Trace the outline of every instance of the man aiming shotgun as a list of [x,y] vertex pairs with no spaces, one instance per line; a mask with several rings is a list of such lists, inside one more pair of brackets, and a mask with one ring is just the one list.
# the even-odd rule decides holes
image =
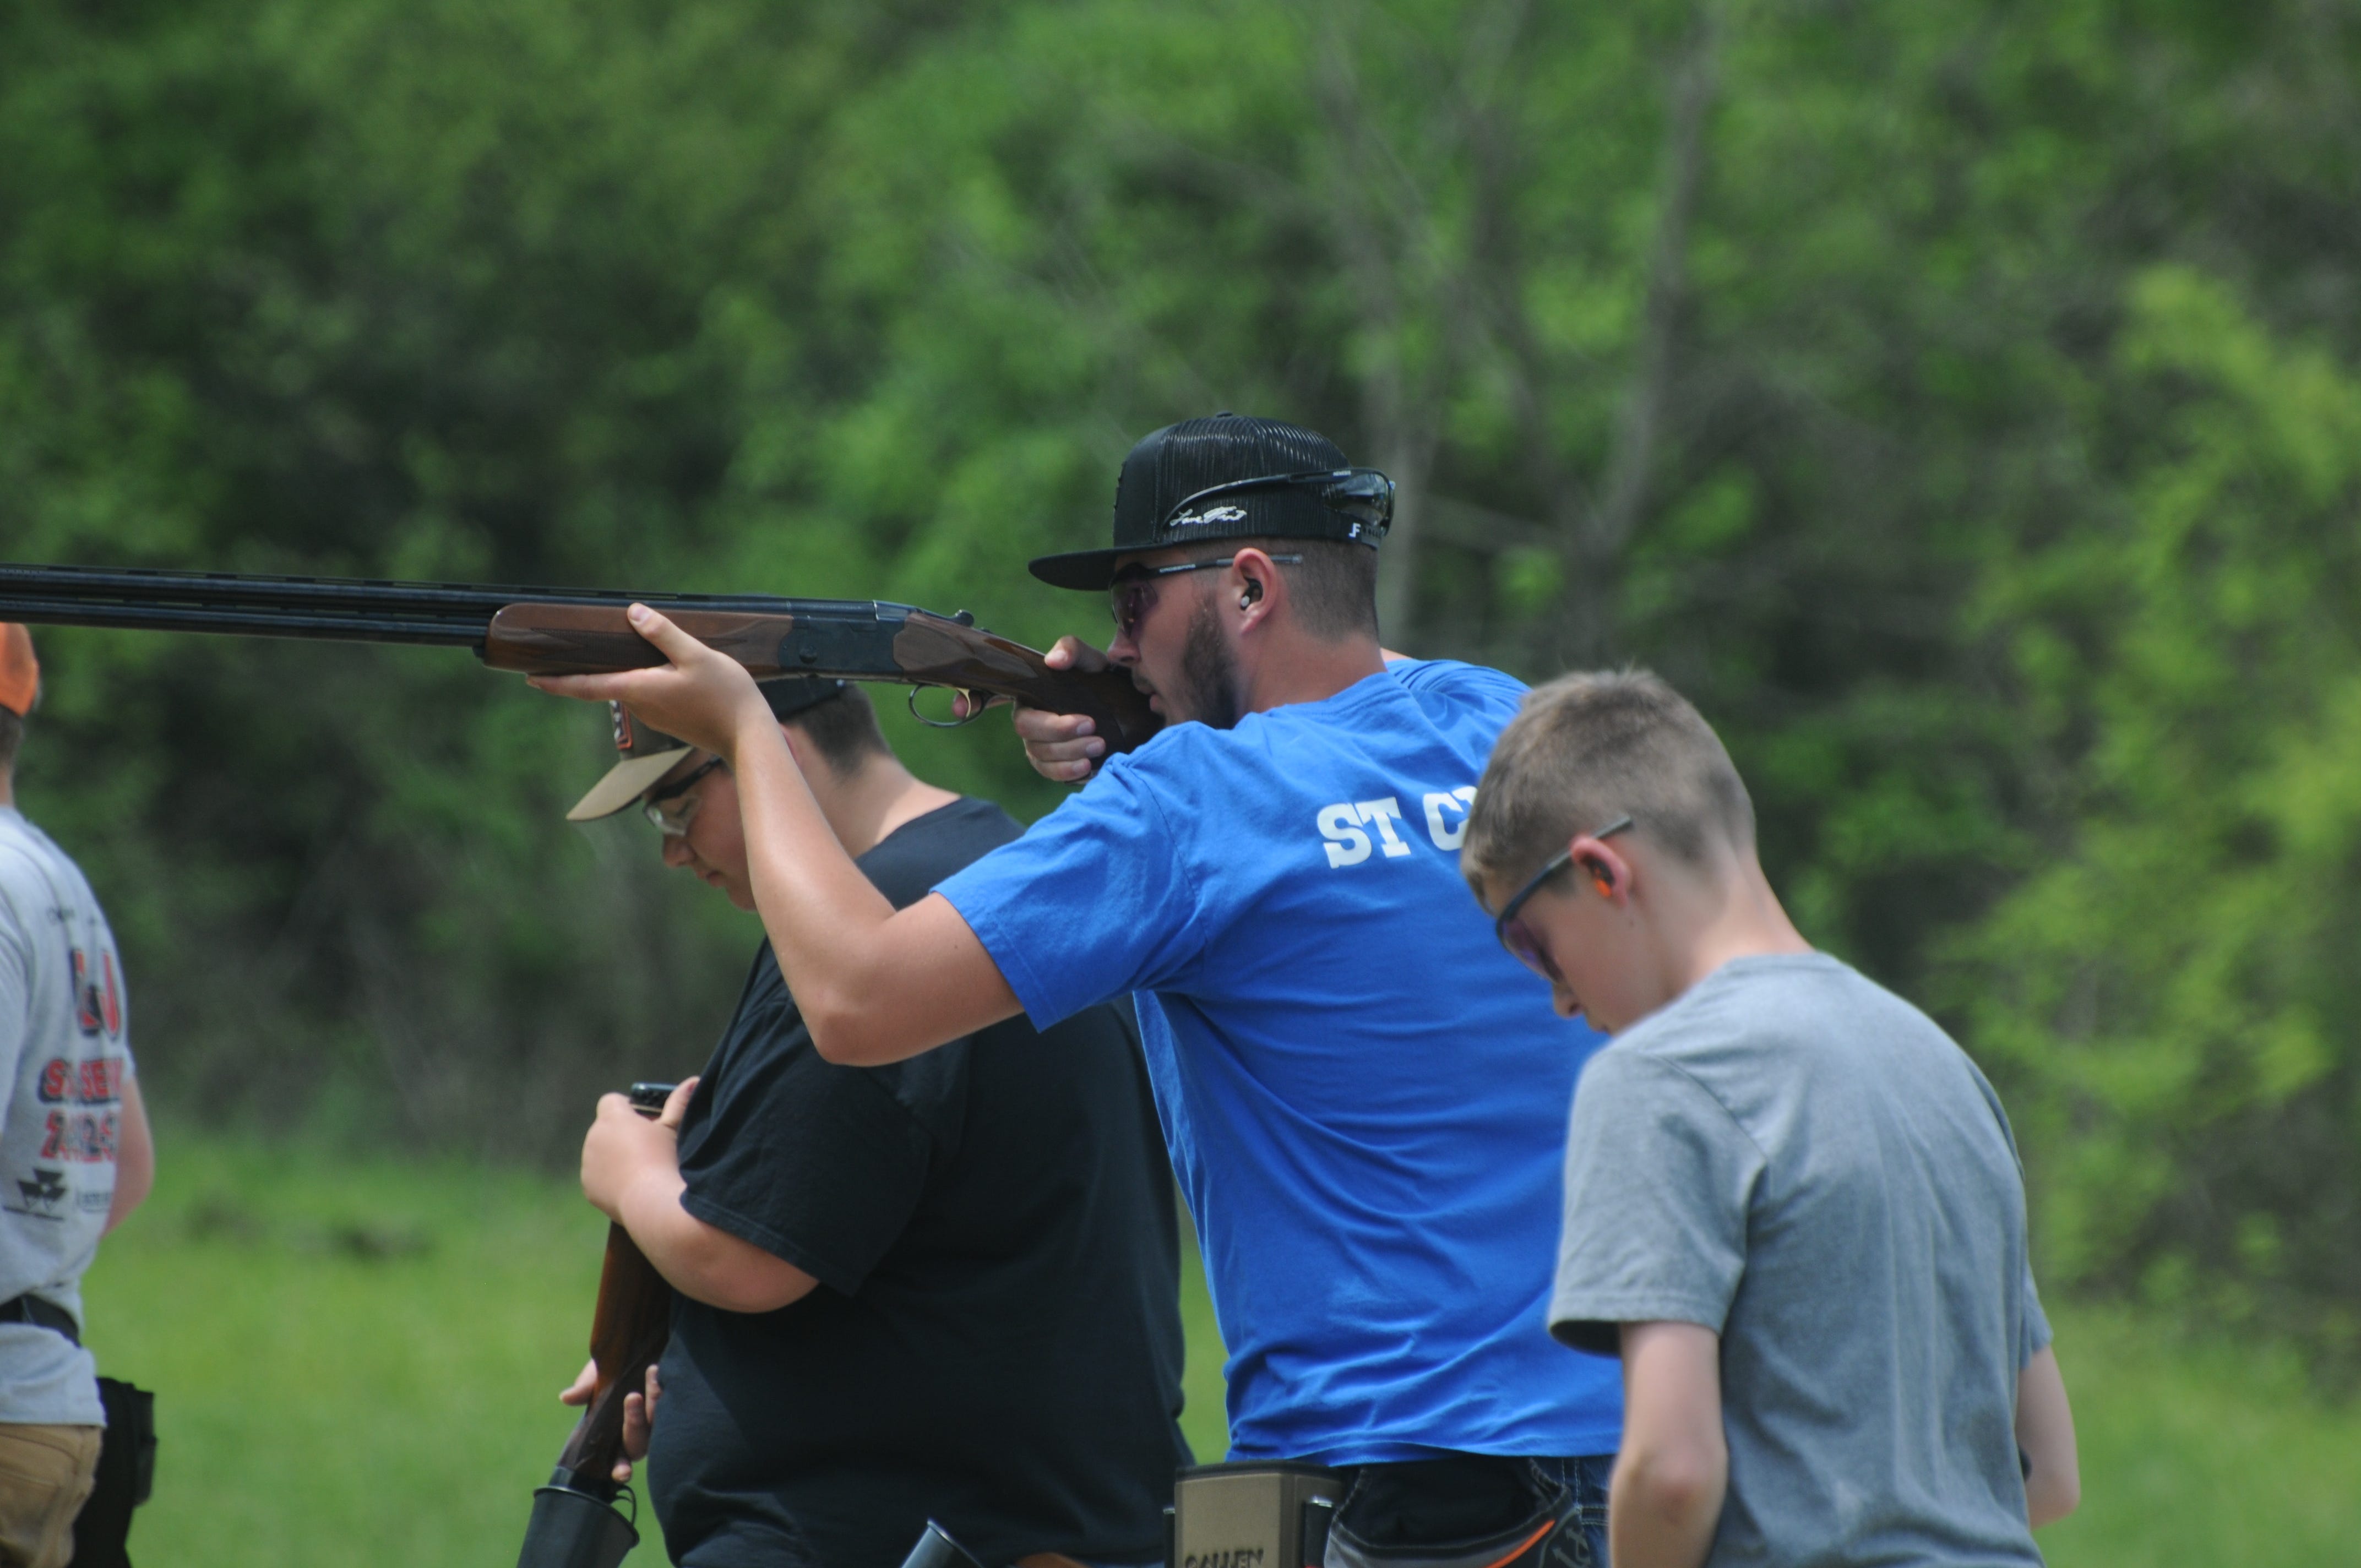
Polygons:
[[[1604,1486],[1620,1421],[1614,1370],[1558,1354],[1544,1331],[1565,1109],[1582,1058],[1459,890],[1455,854],[1477,776],[1523,688],[1498,671],[1388,657],[1376,634],[1374,552],[1390,517],[1391,485],[1310,431],[1225,413],[1155,432],[1124,463],[1112,548],[1032,564],[1053,585],[1111,594],[1118,631],[1108,653],[1167,723],[1137,750],[1068,708],[1026,701],[1019,720],[1043,772],[1098,775],[1033,829],[897,909],[846,855],[753,681],[666,616],[642,607],[631,615],[667,667],[538,683],[567,696],[623,701],[645,722],[724,759],[740,798],[751,892],[819,1054],[845,1064],[902,1061],[1023,1012],[1040,1027],[1135,991],[1166,1138],[1198,1221],[1229,1362],[1233,1456],[1337,1468],[1329,1563],[1603,1563]],[[1064,644],[1052,666],[1097,674],[1107,661]]]

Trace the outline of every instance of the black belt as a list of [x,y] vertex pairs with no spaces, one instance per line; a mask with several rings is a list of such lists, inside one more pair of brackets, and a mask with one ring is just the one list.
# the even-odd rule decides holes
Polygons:
[[76,1345],[80,1343],[78,1324],[71,1312],[45,1299],[27,1293],[0,1304],[0,1321],[24,1322],[56,1332]]

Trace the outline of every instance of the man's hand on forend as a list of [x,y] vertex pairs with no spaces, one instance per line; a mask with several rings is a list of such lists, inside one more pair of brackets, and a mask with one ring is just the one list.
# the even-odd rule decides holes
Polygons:
[[668,658],[665,665],[598,674],[529,677],[529,684],[541,690],[583,700],[620,701],[646,726],[734,761],[737,738],[750,727],[763,729],[775,724],[752,674],[741,664],[678,629],[670,620],[642,605],[633,605],[628,612],[634,629]]

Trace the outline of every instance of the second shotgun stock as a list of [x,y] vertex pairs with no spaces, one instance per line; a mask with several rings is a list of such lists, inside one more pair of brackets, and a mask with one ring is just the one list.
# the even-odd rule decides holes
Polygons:
[[[677,627],[763,678],[796,674],[938,686],[1052,712],[1086,715],[1114,752],[1132,751],[1155,733],[1162,722],[1124,669],[1087,673],[1052,669],[1039,652],[958,620],[922,610],[862,606],[843,612],[761,613],[686,609],[665,611]],[[494,668],[530,674],[593,674],[660,665],[665,657],[631,628],[623,606],[520,603],[502,608],[494,617],[481,652],[485,663]]]
[[593,1323],[590,1351],[597,1372],[593,1395],[557,1463],[577,1488],[599,1497],[611,1497],[618,1487],[610,1473],[623,1452],[624,1403],[628,1394],[643,1391],[648,1368],[661,1357],[669,1338],[673,1289],[620,1224],[610,1224]]

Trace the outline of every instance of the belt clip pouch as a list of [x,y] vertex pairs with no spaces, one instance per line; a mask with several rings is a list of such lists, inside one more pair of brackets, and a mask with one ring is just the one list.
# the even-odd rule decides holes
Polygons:
[[1342,1477],[1326,1466],[1297,1462],[1252,1462],[1184,1467],[1176,1480],[1170,1568],[1318,1568],[1324,1559],[1328,1525],[1335,1500],[1345,1490]]
[[134,1508],[147,1501],[152,1489],[156,1444],[152,1393],[120,1380],[104,1376],[96,1380],[106,1423],[92,1492],[75,1519],[73,1562],[81,1568],[128,1568],[127,1541]]

